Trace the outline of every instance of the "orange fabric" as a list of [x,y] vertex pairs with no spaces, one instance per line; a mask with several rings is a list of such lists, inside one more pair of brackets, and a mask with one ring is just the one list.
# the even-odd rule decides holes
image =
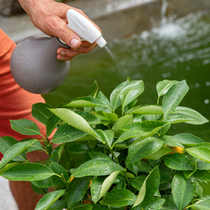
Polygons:
[[[45,102],[41,95],[35,94],[30,93],[21,88],[14,80],[10,71],[10,59],[12,52],[16,45],[0,28],[0,137],[5,136],[11,136],[18,140],[20,140],[28,137],[20,134],[16,132],[11,129],[9,120],[26,119],[32,120],[39,126],[41,133],[45,135],[45,126],[41,123],[32,117],[31,112],[32,104],[40,102]],[[38,136],[33,136],[34,139]],[[0,161],[1,159],[1,153],[0,155]]]

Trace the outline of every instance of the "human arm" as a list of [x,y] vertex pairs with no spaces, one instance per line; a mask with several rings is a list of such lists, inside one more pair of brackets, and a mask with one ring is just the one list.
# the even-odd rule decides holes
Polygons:
[[[61,39],[71,47],[71,49],[60,48],[56,51],[58,52],[57,58],[61,60],[70,60],[77,55],[81,53],[87,53],[98,45],[95,43],[91,44],[86,41],[81,41],[80,37],[74,32],[68,28],[67,23],[66,14],[69,9],[73,9],[77,11],[87,18],[89,19],[84,13],[83,11],[62,3],[59,3],[53,0],[18,0],[22,7],[26,12],[29,16],[33,24],[43,32],[51,36],[55,36]],[[98,26],[96,26],[99,30]],[[95,23],[92,24],[96,25]]]

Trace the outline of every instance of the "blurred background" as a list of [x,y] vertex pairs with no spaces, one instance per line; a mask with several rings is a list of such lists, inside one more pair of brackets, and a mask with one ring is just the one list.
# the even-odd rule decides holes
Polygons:
[[[210,0],[184,0],[180,1],[174,0],[72,0],[63,2],[75,7],[83,10],[102,30],[104,38],[108,41],[109,53],[103,48],[101,49],[97,48],[85,55],[81,55],[71,60],[70,74],[62,86],[56,90],[43,96],[50,105],[54,107],[62,103],[67,103],[77,97],[88,95],[93,82],[97,80],[100,90],[109,97],[111,90],[129,77],[133,80],[142,79],[145,84],[145,92],[139,97],[139,104],[155,104],[157,100],[156,87],[157,82],[165,79],[172,80],[186,80],[190,88],[189,92],[180,105],[192,108],[204,115],[208,119],[210,119]],[[0,27],[8,34],[10,38],[17,42],[28,36],[40,33],[32,24],[19,5],[16,0],[0,0]],[[198,126],[183,124],[171,128],[171,134],[182,132],[189,132],[205,140],[210,142],[210,123]],[[15,207],[10,208],[13,202],[3,208],[2,206],[7,205],[3,197],[4,191],[2,191],[5,181],[0,181],[0,209],[15,209]],[[205,193],[209,194],[209,186],[205,184]]]

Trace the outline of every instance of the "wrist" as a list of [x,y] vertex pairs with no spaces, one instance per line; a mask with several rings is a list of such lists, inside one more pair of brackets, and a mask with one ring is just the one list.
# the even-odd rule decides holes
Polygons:
[[53,0],[18,0],[18,2],[19,2],[21,6],[29,16],[31,19],[33,12],[34,14],[34,11],[38,10],[39,6],[41,8],[43,4],[44,3],[51,4],[51,3],[55,1]]

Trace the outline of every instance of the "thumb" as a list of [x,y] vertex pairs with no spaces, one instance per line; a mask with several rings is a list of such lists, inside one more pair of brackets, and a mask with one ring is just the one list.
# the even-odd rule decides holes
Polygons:
[[79,48],[81,44],[81,40],[79,36],[73,31],[66,26],[66,27],[63,28],[63,32],[61,29],[57,36],[68,45],[73,49],[77,49]]
[[67,27],[65,32],[62,35],[61,33],[61,37],[62,38],[58,37],[62,40],[73,49],[78,49],[81,45],[81,40],[79,36],[73,31]]
[[56,26],[58,26],[52,29],[54,30],[50,30],[53,32],[53,35],[59,38],[63,41],[73,49],[77,49],[79,48],[81,44],[81,40],[79,36],[73,31],[68,27],[65,21],[59,18],[58,18],[56,22]]

